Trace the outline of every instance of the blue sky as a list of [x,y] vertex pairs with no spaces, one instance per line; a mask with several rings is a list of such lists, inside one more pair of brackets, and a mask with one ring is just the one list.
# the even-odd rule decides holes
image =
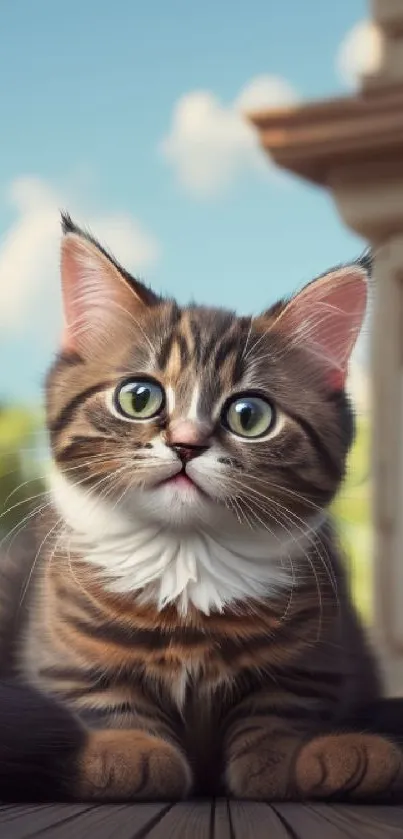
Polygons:
[[[237,106],[270,82],[280,97],[289,90],[301,99],[349,92],[337,61],[341,45],[350,29],[368,14],[364,0],[248,0],[204,0],[203,4],[184,0],[85,0],[56,3],[52,0],[37,0],[31,3],[4,3],[0,14],[1,144],[0,167],[0,291],[1,363],[0,396],[21,401],[40,400],[42,374],[56,345],[59,325],[56,206],[65,206],[115,250],[117,255],[160,290],[176,295],[182,303],[192,297],[201,301],[255,311],[334,264],[359,255],[363,243],[343,228],[329,198],[317,189],[271,171],[243,133]],[[193,143],[198,119],[207,151]]]

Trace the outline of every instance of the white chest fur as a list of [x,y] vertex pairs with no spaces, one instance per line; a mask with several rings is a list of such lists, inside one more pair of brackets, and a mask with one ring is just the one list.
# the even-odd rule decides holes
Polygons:
[[71,484],[57,470],[50,476],[54,502],[67,524],[66,538],[71,548],[77,549],[84,558],[98,570],[109,590],[125,594],[141,591],[143,600],[155,602],[160,609],[170,603],[176,602],[181,612],[186,612],[190,603],[206,614],[213,610],[222,610],[226,605],[249,598],[275,595],[281,589],[292,584],[292,558],[303,552],[312,537],[312,531],[319,522],[312,522],[307,532],[271,533],[265,529],[253,530],[246,525],[241,525],[225,510],[219,510],[211,522],[187,529],[149,521],[136,515],[135,499],[132,499],[131,512],[114,507]]

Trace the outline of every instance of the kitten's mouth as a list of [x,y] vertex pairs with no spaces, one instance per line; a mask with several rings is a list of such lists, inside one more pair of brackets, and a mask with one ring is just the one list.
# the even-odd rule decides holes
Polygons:
[[195,491],[203,495],[208,496],[193,479],[187,473],[185,465],[183,465],[181,471],[170,477],[160,482],[157,486],[171,486],[178,489],[186,490],[186,489]]

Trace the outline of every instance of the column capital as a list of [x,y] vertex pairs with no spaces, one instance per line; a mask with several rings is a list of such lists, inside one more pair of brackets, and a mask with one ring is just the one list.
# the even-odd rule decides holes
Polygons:
[[255,113],[249,117],[258,130],[262,146],[278,165],[304,178],[331,189],[345,222],[361,235],[373,241],[381,241],[386,233],[403,230],[403,83],[390,88],[333,100],[314,102],[275,111]]
[[354,96],[303,104],[299,106],[251,114],[249,118],[258,131],[262,146],[278,165],[314,183],[330,188],[344,221],[363,237],[377,243],[403,229],[403,0],[372,0],[371,5],[373,24],[379,37],[379,57],[377,70],[362,79],[362,90]]

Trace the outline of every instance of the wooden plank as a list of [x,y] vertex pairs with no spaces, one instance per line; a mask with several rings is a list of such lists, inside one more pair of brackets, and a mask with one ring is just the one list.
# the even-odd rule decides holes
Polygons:
[[213,809],[213,813],[211,829],[211,837],[215,839],[233,839],[233,835],[232,822],[230,818],[229,806],[229,802],[225,800],[218,800],[214,802]]
[[310,810],[308,806],[299,804],[288,804],[284,805],[277,805],[273,807],[283,824],[284,828],[288,830],[288,835],[294,839],[348,839],[356,839],[357,834],[342,830],[337,825],[333,825],[321,814]]
[[403,839],[403,807],[296,804],[272,805],[268,804],[219,800],[188,802],[174,805],[158,804],[106,805],[34,805],[0,806],[0,837],[7,839],[68,839],[130,839],[200,839]]
[[290,839],[291,834],[281,819],[272,807],[268,804],[231,801],[229,806],[229,810],[231,830],[231,839]]
[[324,805],[311,805],[311,809],[320,813],[333,823],[339,825],[346,833],[347,829],[351,830],[354,837],[363,836],[376,839],[383,837],[387,839],[396,839],[403,836],[403,806],[364,806],[342,805],[332,807]]
[[[211,801],[197,801],[175,804],[169,811],[147,834],[147,839],[189,839],[212,839],[213,805]],[[116,835],[116,839],[120,839],[120,834],[117,830]]]
[[82,839],[115,839],[142,839],[150,834],[153,828],[171,809],[171,805],[155,804],[88,806],[62,805],[24,806],[9,806],[0,808],[0,835],[6,839],[39,839],[43,836],[47,839]]
[[403,839],[403,808],[385,807],[373,807],[346,805],[312,805],[288,804],[284,805],[276,805],[275,809],[283,820],[284,824],[289,827],[291,836],[301,839],[360,839]]
[[8,805],[0,807],[0,835],[12,839],[27,839],[34,836],[45,834],[49,829],[53,830],[67,819],[71,825],[72,820],[76,820],[78,826],[80,818],[84,818],[86,813],[93,809],[90,805]]

